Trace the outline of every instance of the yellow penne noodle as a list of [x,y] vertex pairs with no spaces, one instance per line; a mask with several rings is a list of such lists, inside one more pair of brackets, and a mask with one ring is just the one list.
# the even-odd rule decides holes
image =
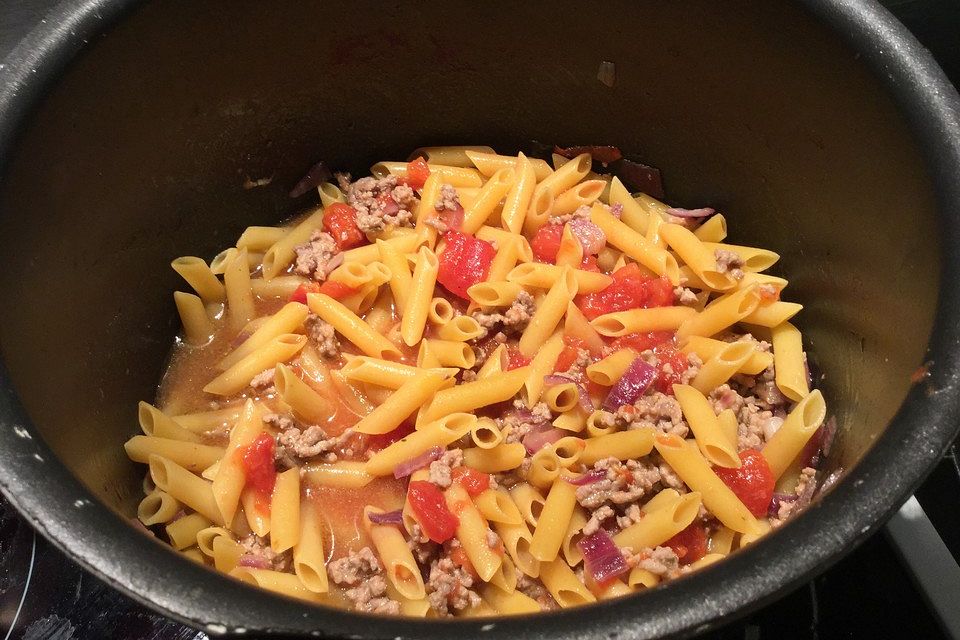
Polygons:
[[712,251],[721,250],[731,251],[739,255],[744,262],[742,270],[750,272],[759,272],[764,271],[772,266],[779,260],[779,254],[769,250],[751,247],[710,242],[704,242],[705,246]]
[[517,569],[524,574],[531,577],[538,577],[540,569],[540,561],[533,557],[530,551],[530,545],[532,541],[532,535],[526,523],[512,524],[493,522],[496,532],[503,542],[506,550]]
[[589,438],[585,442],[585,448],[579,459],[581,463],[591,466],[599,460],[612,457],[621,460],[637,459],[648,455],[653,448],[654,432],[649,428],[641,428]]
[[[469,287],[467,292],[471,299],[479,305],[483,307],[499,307],[510,306],[524,288],[519,283],[499,281],[500,282],[484,282],[478,283]],[[461,317],[470,317],[468,316],[458,316]]]
[[206,392],[218,395],[229,396],[237,393],[246,387],[255,376],[265,370],[274,368],[277,363],[288,361],[296,355],[305,345],[307,341],[306,336],[295,334],[281,334],[249,354],[215,378],[202,389]]
[[[577,306],[573,300],[568,303],[564,318],[564,325],[563,329],[564,335],[581,340],[584,344],[585,348],[592,354],[597,354],[602,353],[606,345],[603,339],[596,331]],[[578,292],[583,293],[582,289],[578,287]]]
[[254,295],[260,298],[281,298],[288,299],[300,286],[308,284],[310,280],[301,276],[293,275],[279,276],[268,280],[261,278],[255,278],[251,280],[251,289]]
[[469,369],[473,367],[476,361],[476,355],[472,348],[464,342],[460,341],[430,339],[423,342],[428,343],[430,351],[440,367],[456,367]]
[[[683,348],[684,353],[696,353],[705,363],[727,348],[730,343],[701,336],[694,335],[689,337]],[[750,357],[743,363],[737,372],[749,375],[755,375],[760,373],[773,363],[774,359],[773,354],[759,350],[758,344],[751,342],[754,350]]]
[[439,265],[437,257],[432,250],[422,246],[419,252],[417,262],[411,280],[411,287],[405,305],[401,325],[401,334],[405,343],[409,346],[413,346],[420,342],[425,328],[430,305],[436,283]]
[[731,376],[739,372],[748,360],[757,352],[752,342],[739,341],[728,344],[704,362],[699,371],[689,384],[701,393],[708,394],[714,389],[729,380]]
[[187,343],[197,346],[206,344],[211,338],[215,329],[207,314],[202,300],[199,296],[181,292],[174,292],[174,298],[184,331],[184,335]]
[[418,423],[433,420],[457,412],[468,412],[484,406],[508,400],[514,396],[523,385],[530,372],[530,367],[522,367],[505,373],[499,376],[457,385],[454,387],[438,391],[429,405],[418,419]]
[[565,532],[561,549],[564,558],[569,565],[573,567],[580,563],[583,559],[583,554],[577,544],[583,537],[582,530],[588,519],[583,508],[576,506],[569,523]]
[[332,204],[346,201],[346,197],[338,186],[328,182],[322,182],[317,188],[321,203],[324,208],[328,207]]
[[231,431],[228,445],[219,465],[211,486],[214,498],[222,518],[221,522],[233,522],[243,488],[246,482],[246,475],[239,452],[253,442],[264,429],[261,411],[253,401],[247,400],[235,427]]
[[373,543],[388,579],[396,590],[405,598],[415,600],[424,598],[426,594],[423,580],[418,566],[405,539],[397,527],[392,525],[374,524],[369,517],[371,513],[384,513],[383,509],[367,506],[364,510],[362,521],[363,526]]
[[589,206],[599,199],[607,184],[604,180],[585,180],[560,193],[555,197],[551,215],[559,216],[572,213],[581,206]]
[[[472,151],[466,151],[465,153],[472,163],[483,176],[491,177],[498,171],[505,169],[514,169],[518,161],[518,157],[501,155],[490,152]],[[530,158],[528,160],[534,169],[536,180],[542,181],[553,172],[548,163],[542,159]]]
[[211,526],[211,521],[198,513],[189,514],[170,522],[166,525],[165,530],[170,541],[173,547],[178,550],[182,550],[194,545],[197,543],[197,534],[202,530]]
[[548,494],[536,527],[530,547],[531,554],[542,563],[553,561],[557,556],[575,507],[577,503],[576,494],[576,487],[569,482],[565,477],[557,477],[553,482]]
[[225,265],[224,282],[227,301],[227,315],[231,327],[237,329],[242,327],[254,318],[256,314],[248,264],[247,263],[247,249],[240,249],[229,263]]
[[555,384],[546,388],[541,397],[541,401],[547,404],[552,411],[561,413],[571,410],[578,405],[579,392],[576,384],[572,383]]
[[541,562],[540,573],[539,577],[556,602],[563,608],[578,606],[597,601],[593,595],[562,558],[558,558],[550,562]]
[[354,461],[339,461],[334,463],[309,465],[303,468],[304,480],[312,485],[356,489],[367,485],[374,480],[375,476],[368,472],[364,462]]
[[736,446],[731,443],[728,436],[724,431],[711,405],[706,396],[694,387],[689,385],[673,384],[674,394],[681,407],[683,414],[695,436],[696,442],[701,451],[708,461],[717,466],[728,468],[739,468],[741,465]]
[[315,593],[307,589],[295,574],[286,573],[265,569],[259,569],[244,567],[238,567],[229,572],[229,575],[244,582],[276,593],[310,602],[319,603],[325,602],[325,594]]
[[560,277],[539,304],[530,321],[520,338],[518,345],[520,352],[527,357],[532,357],[554,332],[559,325],[569,302],[577,293],[577,282],[570,268],[565,268]]
[[553,426],[567,431],[579,433],[583,431],[586,427],[586,423],[588,415],[584,409],[578,405],[572,409],[561,414],[552,422]]
[[642,308],[610,313],[599,316],[591,322],[592,326],[602,335],[610,337],[620,336],[631,333],[676,330],[684,324],[696,318],[698,314],[695,310],[688,307],[676,306],[670,307]]
[[509,492],[525,521],[532,527],[536,527],[544,505],[546,500],[537,489],[528,483],[519,483],[509,490]]
[[679,285],[679,267],[674,257],[665,250],[648,241],[645,237],[616,218],[602,206],[595,204],[591,210],[591,220],[604,231],[608,243],[614,246],[621,251],[658,275],[667,277],[674,286]]
[[480,590],[483,598],[499,615],[512,615],[534,613],[541,612],[541,607],[537,602],[528,596],[518,591],[508,593],[493,585],[483,585]]
[[198,473],[211,465],[222,457],[224,453],[224,449],[217,447],[178,440],[157,437],[143,436],[134,436],[123,445],[130,460],[146,464],[152,455],[157,455],[172,461],[190,471]]
[[310,424],[320,424],[334,414],[336,405],[328,398],[318,393],[301,379],[297,375],[289,366],[279,363],[275,368],[274,383],[280,398],[292,408],[295,414],[303,417]]
[[772,328],[785,323],[802,310],[802,305],[795,303],[783,302],[777,301],[768,303],[761,301],[753,312],[743,318],[743,322],[753,325]]
[[428,313],[428,320],[433,324],[441,326],[454,319],[455,312],[450,302],[444,298],[437,297],[432,299],[430,305]]
[[470,152],[488,154],[496,154],[493,148],[487,146],[471,145],[453,146],[421,147],[414,150],[409,156],[410,160],[421,156],[430,163],[451,166],[471,168],[475,166],[468,154]]
[[775,479],[779,478],[799,454],[807,442],[822,424],[826,414],[826,407],[820,390],[814,390],[798,402],[786,417],[783,424],[767,442],[762,451],[763,456],[767,461]]
[[296,246],[308,242],[314,230],[320,228],[323,218],[323,208],[318,208],[300,222],[266,250],[263,261],[263,276],[267,279],[277,276],[290,265],[294,258]]
[[487,489],[474,498],[475,505],[482,515],[490,522],[518,525],[522,523],[523,519],[517,507],[506,490],[502,489]]
[[500,566],[488,582],[501,590],[508,593],[515,591],[517,586],[518,576],[515,566],[509,555],[502,555]]
[[697,492],[691,492],[669,502],[660,508],[646,512],[643,518],[613,536],[614,542],[620,547],[629,547],[636,552],[645,548],[654,548],[660,545],[687,527],[697,516],[701,502],[701,495]]
[[562,468],[568,469],[576,465],[580,459],[587,443],[581,438],[572,436],[567,436],[560,439],[555,443],[551,447],[559,462]]
[[598,410],[587,417],[586,426],[588,434],[593,437],[597,437],[615,432],[617,429],[614,420],[605,420],[610,415],[605,412]]
[[718,213],[711,216],[693,232],[702,242],[709,242],[718,243],[727,237],[727,224],[724,216]]
[[548,490],[554,482],[559,477],[563,467],[558,456],[552,447],[544,447],[535,453],[531,458],[531,462],[527,476],[527,481],[532,485],[542,490]]
[[736,415],[730,408],[720,412],[717,417],[722,431],[730,444],[735,450],[739,448],[739,440],[738,431],[739,427]]
[[162,438],[202,444],[203,440],[200,436],[185,428],[154,406],[142,401],[138,404],[138,419],[141,429],[145,435]]
[[532,363],[526,368],[526,378],[523,383],[524,393],[526,397],[527,408],[532,408],[539,400],[545,385],[544,377],[554,371],[557,360],[564,347],[562,334],[558,331],[535,347]]
[[733,542],[736,532],[722,525],[710,536],[708,547],[710,553],[726,555],[729,554],[733,547]]
[[458,517],[459,523],[456,528],[456,534],[467,556],[480,578],[488,582],[501,566],[501,556],[491,548],[487,541],[487,533],[489,529],[486,521],[476,508],[466,491],[461,485],[454,482],[444,493],[447,505],[451,512]]
[[150,526],[170,522],[181,508],[180,503],[174,498],[165,492],[160,490],[155,490],[144,497],[140,502],[137,509],[137,518],[146,526]]
[[508,370],[509,358],[507,354],[505,345],[499,345],[494,351],[485,361],[477,373],[477,379],[484,379],[501,373]]
[[677,338],[683,343],[690,336],[699,336],[710,337],[739,322],[755,310],[760,301],[756,286],[736,291],[730,294],[725,295],[711,303],[701,312],[686,320],[676,331]]
[[622,209],[620,219],[624,223],[639,234],[644,235],[648,228],[650,212],[637,202],[618,178],[614,177],[610,183],[609,200],[610,205],[621,205]]
[[583,261],[583,248],[580,242],[573,233],[570,225],[564,225],[559,246],[555,260],[556,265],[574,268],[578,267]]
[[[481,175],[476,169],[428,163],[431,176],[436,176],[441,184],[449,184],[455,187],[480,187],[482,183]],[[399,178],[407,176],[407,162],[379,162],[371,167],[371,174],[376,177],[381,178],[387,175],[394,175]]]
[[555,197],[574,186],[584,178],[590,170],[592,160],[589,153],[583,153],[562,166],[539,182],[537,186],[537,191],[548,191]]
[[214,303],[223,301],[225,297],[225,287],[211,270],[207,263],[200,258],[191,256],[184,256],[171,261],[171,267],[187,281],[205,303]]
[[261,497],[258,492],[253,489],[248,487],[241,492],[240,501],[242,508],[240,511],[246,519],[248,529],[253,533],[260,537],[266,537],[270,531],[270,514],[265,510],[259,507],[261,501]]
[[513,233],[518,233],[522,231],[525,216],[535,189],[536,181],[536,175],[533,167],[524,154],[519,153],[514,168],[515,178],[505,197],[501,215],[501,223],[503,228]]
[[172,416],[173,420],[178,424],[191,432],[200,433],[229,425],[239,419],[245,405],[239,403],[222,409],[177,415]]
[[264,252],[271,246],[285,236],[289,230],[281,227],[251,226],[245,229],[236,242],[236,248],[240,249],[245,248],[249,251],[254,252]]
[[604,386],[613,386],[623,375],[636,358],[637,354],[632,349],[626,348],[615,352],[596,362],[586,367],[585,371],[588,378],[591,381]]
[[271,501],[271,547],[275,553],[280,553],[292,548],[298,543],[301,529],[300,522],[300,470],[296,467],[277,474]]
[[737,283],[729,274],[721,272],[718,268],[716,256],[692,231],[678,224],[662,224],[659,230],[661,236],[686,265],[690,267],[703,284],[715,291],[725,291],[734,287]]
[[485,418],[479,418],[472,428],[470,435],[474,445],[482,449],[491,449],[499,445],[503,440],[503,435],[495,420],[483,417]]
[[200,513],[215,523],[222,525],[224,521],[214,498],[211,483],[196,476],[186,469],[172,461],[157,455],[150,455],[148,463],[151,475],[158,489],[164,491],[180,502]]
[[424,425],[416,431],[374,453],[365,464],[365,471],[372,475],[381,476],[393,473],[394,467],[398,464],[423,453],[435,446],[445,447],[452,442],[468,434],[477,420],[476,416],[464,413],[454,413]]
[[775,369],[775,382],[780,391],[788,398],[794,402],[798,402],[809,393],[805,359],[800,331],[788,322],[776,326],[771,330]]
[[407,381],[392,394],[387,401],[380,405],[372,412],[360,420],[354,428],[358,433],[375,434],[386,433],[396,428],[402,421],[427,402],[444,384],[446,377],[440,374],[429,371],[423,371]]
[[496,171],[480,189],[477,197],[471,205],[464,207],[464,218],[461,229],[464,233],[474,234],[484,225],[491,214],[499,205],[515,182],[515,173],[513,168],[503,168]]
[[526,454],[524,446],[518,443],[502,443],[490,449],[472,448],[463,451],[464,464],[469,467],[487,473],[498,473],[515,469],[521,465]]
[[338,332],[355,345],[368,356],[382,358],[386,355],[399,356],[400,350],[381,334],[376,332],[362,319],[339,302],[321,293],[309,293],[307,297],[308,307],[325,321],[332,325]]
[[703,504],[711,512],[725,525],[741,533],[754,531],[756,527],[756,519],[733,492],[714,472],[695,444],[686,442],[675,434],[668,435],[663,434],[657,436],[655,440],[656,449],[682,480],[693,490],[702,494]]
[[631,570],[627,580],[627,584],[634,589],[641,588],[651,588],[657,586],[660,581],[660,577],[653,573],[640,567],[636,567]]
[[243,342],[218,363],[218,368],[224,370],[229,368],[273,339],[285,334],[292,333],[301,327],[309,314],[308,308],[303,304],[296,302],[289,302],[264,322]]
[[[557,281],[563,277],[564,268],[545,263],[527,262],[517,266],[507,274],[507,280],[526,287],[547,288],[552,288]],[[610,285],[614,281],[611,277],[605,274],[577,269],[570,269],[577,284],[577,293],[584,294],[599,291]]]
[[300,534],[297,543],[293,549],[293,565],[295,573],[306,589],[315,593],[326,593],[329,587],[325,563],[326,555],[324,548],[324,535],[321,524],[321,520],[317,507],[311,498],[302,498],[300,505]]

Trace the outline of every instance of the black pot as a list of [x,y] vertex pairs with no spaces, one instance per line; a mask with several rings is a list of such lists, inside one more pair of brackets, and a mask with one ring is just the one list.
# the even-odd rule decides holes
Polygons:
[[[960,242],[960,139],[958,98],[929,56],[895,20],[871,0],[735,1],[491,3],[471,5],[434,1],[403,5],[363,2],[340,7],[315,2],[76,1],[63,3],[0,68],[0,152],[6,164],[0,187],[0,346],[0,488],[34,526],[82,565],[143,604],[212,633],[268,632],[327,636],[545,638],[673,636],[699,631],[765,603],[822,570],[872,533],[923,479],[957,431],[960,359],[957,288]],[[771,247],[784,255],[779,270],[790,278],[789,297],[806,305],[800,321],[826,377],[822,387],[841,429],[823,473],[844,471],[843,478],[798,519],[725,562],[651,591],[581,609],[528,618],[440,621],[390,620],[305,605],[247,587],[191,563],[129,525],[144,470],[127,461],[120,444],[136,430],[136,400],[151,398],[177,325],[170,293],[179,283],[167,263],[181,254],[211,256],[250,224],[273,223],[311,202],[289,199],[286,192],[315,160],[358,170],[378,159],[398,159],[422,144],[482,143],[510,152],[531,140],[573,144],[610,143],[663,169],[669,196],[684,204],[718,206],[727,213],[736,241]],[[617,63],[613,88],[596,80],[603,60]],[[274,177],[266,188],[241,189],[246,178]],[[926,362],[930,376],[912,385],[911,374]]]

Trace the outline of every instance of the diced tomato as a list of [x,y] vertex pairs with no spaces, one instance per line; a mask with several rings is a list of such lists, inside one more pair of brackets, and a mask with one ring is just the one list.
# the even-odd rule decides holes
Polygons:
[[331,234],[337,246],[341,251],[358,246],[367,241],[365,234],[361,231],[356,222],[357,211],[345,203],[333,203],[324,209],[323,228]]
[[439,266],[437,281],[452,293],[464,299],[468,299],[467,289],[474,284],[486,280],[492,262],[496,252],[490,243],[470,235],[454,230],[448,230],[444,236],[446,245],[442,253],[438,256]]
[[476,581],[480,580],[479,574],[477,572],[462,546],[458,546],[450,549],[450,557],[456,566],[458,566],[468,573]]
[[591,320],[601,315],[618,311],[624,311],[637,308],[649,308],[673,305],[674,299],[673,288],[668,279],[664,277],[652,277],[643,273],[637,264],[629,263],[612,274],[614,281],[603,290],[578,297],[578,306],[587,318]]
[[444,496],[436,486],[427,481],[420,480],[409,483],[407,496],[411,507],[417,519],[427,536],[435,542],[442,543],[453,537],[459,522],[458,518],[452,513],[447,506]]
[[246,486],[252,487],[258,494],[269,495],[272,491],[275,483],[276,475],[274,463],[275,440],[269,433],[261,432],[252,443],[239,449],[246,480]]
[[681,565],[691,564],[706,555],[708,542],[706,530],[702,523],[695,521],[663,544],[673,550],[678,557]]
[[610,344],[611,348],[615,350],[620,350],[626,348],[630,348],[639,353],[657,346],[663,343],[670,343],[674,341],[675,333],[668,331],[655,331],[651,332],[626,334],[614,339]]
[[508,359],[508,370],[512,370],[526,366],[531,363],[531,359],[524,356],[515,344],[508,345],[506,350]]
[[764,302],[774,302],[780,300],[780,290],[771,286],[761,286],[759,289],[760,299]]
[[341,300],[355,293],[358,290],[339,281],[331,281],[327,280],[319,288],[319,292],[323,293],[336,300]]
[[319,284],[311,281],[311,282],[299,285],[291,295],[290,301],[306,304],[307,300],[307,294],[321,291]]
[[564,225],[556,224],[543,224],[531,240],[531,246],[535,259],[540,262],[551,263],[555,263],[560,246]]
[[653,349],[659,361],[657,380],[653,383],[657,390],[669,395],[673,395],[672,385],[681,383],[681,376],[686,370],[688,365],[687,356],[682,352],[677,350],[672,343],[662,343]]
[[373,435],[368,435],[366,441],[367,449],[374,452],[381,450],[407,436],[415,431],[414,421],[406,420],[397,427],[391,431],[383,434]]
[[714,472],[737,496],[754,516],[759,517],[766,515],[773,496],[775,485],[775,479],[767,462],[761,453],[756,450],[750,449],[740,452],[739,456],[742,463],[740,468],[735,469],[715,467]]
[[563,338],[564,348],[561,352],[554,367],[554,372],[561,372],[568,371],[578,358],[580,349],[590,351],[586,343],[579,338],[573,336],[565,335]]
[[430,170],[426,161],[423,157],[419,157],[407,163],[406,174],[398,182],[409,186],[415,190],[421,189],[430,175]]
[[471,497],[475,497],[490,487],[490,475],[468,467],[461,466],[453,469],[451,475],[452,481],[461,485]]

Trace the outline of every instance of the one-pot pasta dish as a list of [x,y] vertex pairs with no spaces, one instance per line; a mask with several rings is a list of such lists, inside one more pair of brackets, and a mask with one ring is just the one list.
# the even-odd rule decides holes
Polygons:
[[276,593],[366,612],[426,617],[515,614],[575,606],[654,587],[722,559],[779,526],[808,502],[816,486],[816,467],[829,441],[826,409],[792,318],[802,306],[780,299],[788,280],[763,273],[779,259],[773,251],[726,243],[726,219],[711,208],[673,208],[604,171],[622,161],[616,148],[558,149],[551,162],[523,155],[499,155],[487,147],[425,148],[410,162],[379,162],[368,177],[314,174],[321,205],[282,227],[251,227],[209,263],[197,257],[176,258],[171,265],[194,291],[174,293],[183,328],[155,404],[140,403],[141,431],[125,444],[130,459],[149,465],[138,517],[152,532],[191,559]]

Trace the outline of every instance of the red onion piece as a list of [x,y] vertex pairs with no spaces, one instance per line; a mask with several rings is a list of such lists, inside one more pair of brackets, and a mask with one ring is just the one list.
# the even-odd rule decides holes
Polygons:
[[602,164],[607,165],[622,159],[622,154],[619,148],[615,146],[605,145],[587,145],[589,146],[554,147],[554,152],[566,158],[572,159],[583,153],[589,153],[592,159]]
[[322,183],[332,179],[332,173],[323,160],[311,167],[306,174],[292,189],[288,195],[292,198],[297,198],[317,187]]
[[521,441],[525,448],[527,453],[531,455],[548,445],[555,443],[567,433],[557,428],[551,428],[543,431],[532,431],[523,436]]
[[577,486],[582,486],[594,483],[604,479],[606,476],[606,470],[602,469],[594,469],[573,478],[565,477],[568,483]]
[[672,207],[667,209],[666,208],[666,213],[673,216],[683,218],[701,218],[710,216],[714,214],[715,210],[711,208],[700,208],[694,209],[676,208]]
[[251,553],[247,553],[240,556],[238,560],[238,566],[261,569],[271,569],[271,563],[263,557]]
[[584,411],[587,415],[592,414],[595,408],[587,390],[582,384],[576,384],[579,392],[578,403],[582,411]]
[[568,223],[573,234],[581,244],[585,255],[595,255],[603,249],[606,244],[606,237],[604,232],[594,223],[588,220],[581,218],[577,218]]
[[631,404],[644,394],[649,387],[657,379],[657,372],[655,368],[647,363],[639,356],[631,364],[623,375],[613,387],[603,403],[603,408],[609,411],[615,411],[621,406]]
[[411,475],[415,471],[427,466],[433,461],[438,460],[443,454],[444,449],[439,446],[434,446],[421,454],[396,465],[394,471],[394,475],[397,479]]
[[664,193],[660,171],[653,167],[623,158],[613,172],[630,192],[642,192],[660,200],[664,197]]
[[545,385],[550,386],[554,385],[563,384],[573,383],[574,381],[570,378],[566,376],[558,374],[552,374],[544,376],[544,381]]
[[600,529],[594,533],[581,539],[577,544],[578,548],[582,551],[586,570],[597,584],[602,585],[627,572],[629,568],[620,550],[606,531]]
[[392,511],[379,513],[377,512],[369,512],[368,517],[371,523],[380,525],[383,524],[397,525],[402,524],[402,510],[394,510]]
[[390,195],[380,198],[381,210],[384,216],[391,216],[396,214],[400,209],[398,204]]
[[613,216],[619,220],[622,216],[623,209],[623,205],[620,203],[616,203],[610,207],[610,212]]

